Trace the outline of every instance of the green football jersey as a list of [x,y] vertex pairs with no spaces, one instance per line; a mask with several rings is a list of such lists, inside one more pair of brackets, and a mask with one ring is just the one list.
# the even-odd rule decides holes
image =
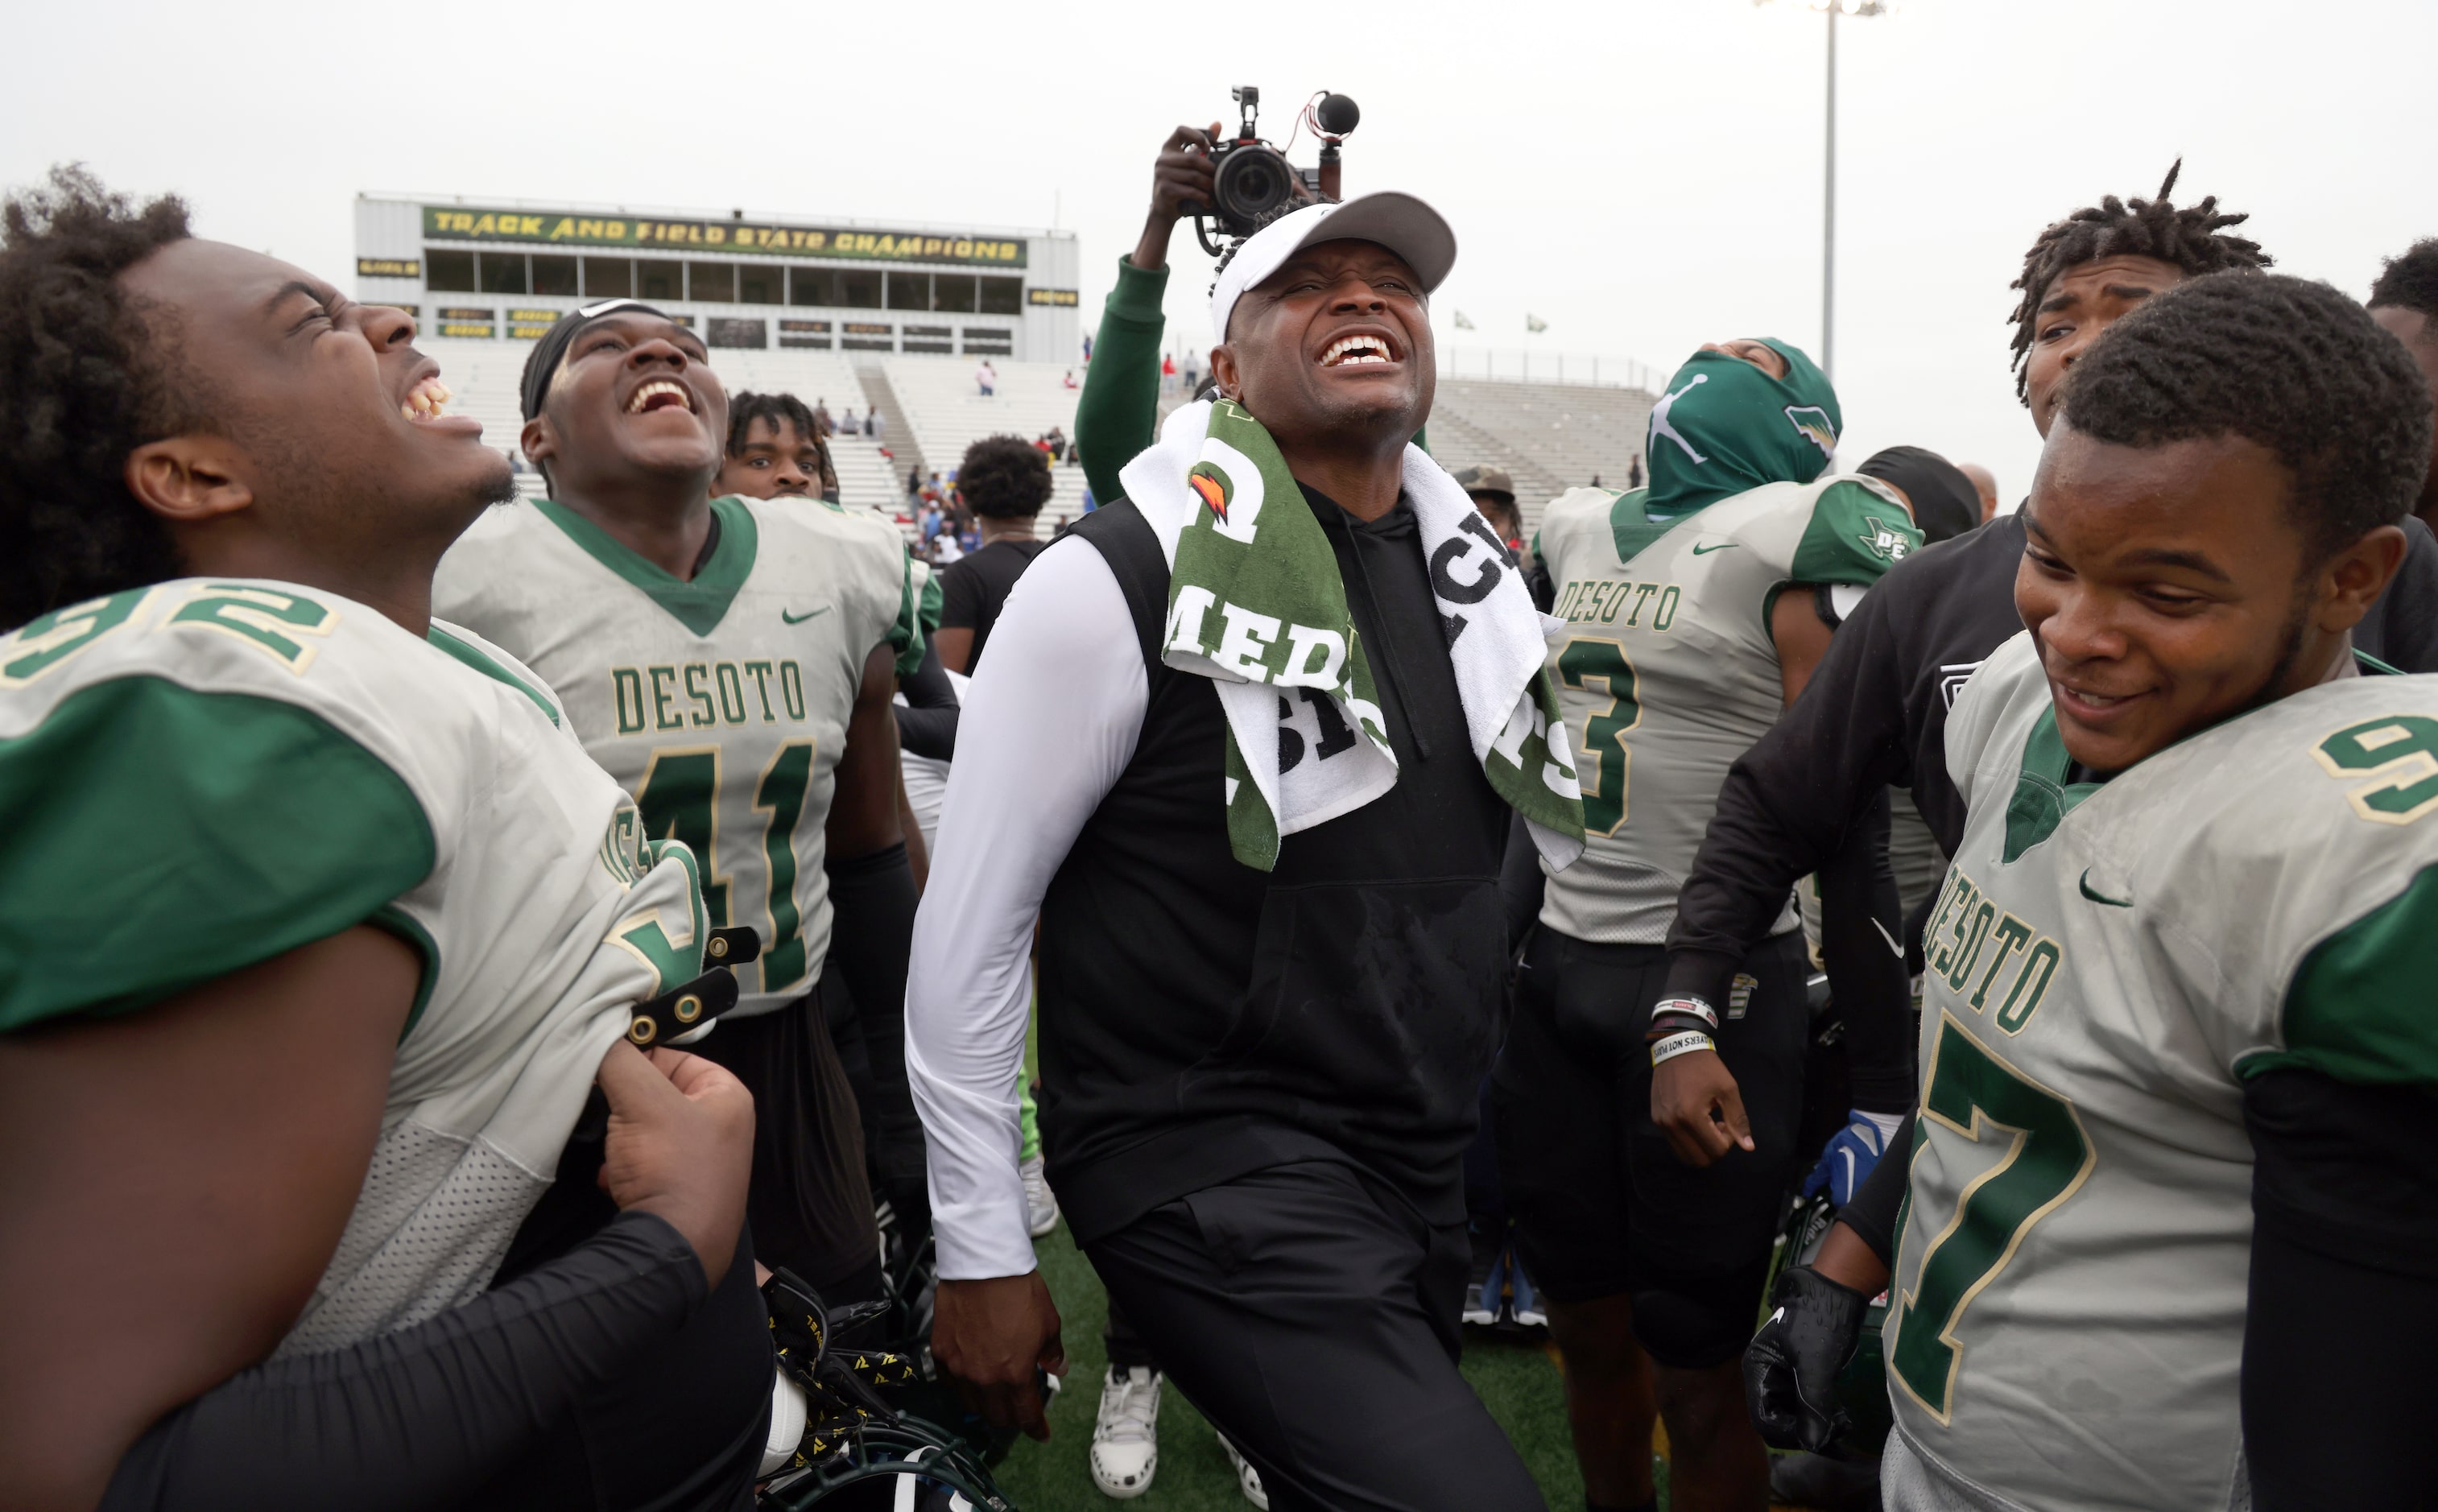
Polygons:
[[1936,1486],[1931,1503],[2036,1509],[2226,1508],[2249,1505],[2237,1392],[2246,1314],[2253,1157],[2241,1112],[2244,1079],[2273,1067],[2307,1065],[2348,1081],[2438,1086],[2438,677],[2350,676],[2265,706],[2182,741],[2103,783],[2076,783],[2030,636],[1994,652],[1959,696],[1947,728],[1948,762],[1970,818],[1925,933],[1921,1114],[1883,1340],[1898,1431]]
[[699,860],[713,926],[752,925],[764,942],[759,961],[740,969],[739,1016],[767,1012],[811,989],[826,956],[831,923],[823,841],[839,759],[867,656],[884,642],[921,648],[910,560],[892,525],[812,501],[730,498],[713,501],[719,534],[709,559],[692,580],[680,582],[566,507],[545,500],[491,511],[444,558],[433,588],[435,610],[509,648],[554,690],[589,753],[637,800],[649,836],[683,839]]
[[322,590],[261,580],[185,580],[130,590],[43,615],[0,643],[0,1031],[142,1011],[183,992],[362,923],[391,929],[423,957],[419,994],[396,1051],[380,1139],[339,1247],[282,1353],[325,1350],[421,1321],[481,1292],[552,1176],[605,1052],[626,1029],[631,1005],[699,974],[704,924],[691,859],[680,847],[645,845],[634,803],[584,752],[539,678],[474,634],[436,621],[420,640],[375,609]]
[[[1548,661],[1582,783],[1587,842],[1583,857],[1547,880],[1542,922],[1574,938],[1600,942],[1662,943],[1730,765],[1779,717],[1784,695],[1769,616],[1777,593],[1793,583],[1865,587],[1921,543],[1906,507],[1876,479],[1837,477],[1749,489],[1674,519],[1651,519],[1645,492],[1577,487],[1548,504],[1535,545],[1558,592],[1552,612],[1568,623]],[[1794,927],[1791,910],[1778,920],[1777,931]]]

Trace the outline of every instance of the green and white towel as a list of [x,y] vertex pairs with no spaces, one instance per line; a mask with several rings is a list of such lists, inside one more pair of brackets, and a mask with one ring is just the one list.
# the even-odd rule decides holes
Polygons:
[[[1228,725],[1226,803],[1232,852],[1241,862],[1266,871],[1275,866],[1281,838],[1356,809],[1391,789],[1398,774],[1365,652],[1352,621],[1334,553],[1266,430],[1240,405],[1225,399],[1182,406],[1163,425],[1159,441],[1122,469],[1124,490],[1154,528],[1172,570],[1163,659],[1170,667],[1213,679]],[[1568,865],[1583,849],[1582,811],[1573,755],[1544,671],[1547,635],[1563,624],[1539,614],[1503,545],[1456,481],[1420,448],[1406,447],[1402,482],[1416,519],[1473,747],[1493,789],[1526,818],[1537,847],[1553,870]]]

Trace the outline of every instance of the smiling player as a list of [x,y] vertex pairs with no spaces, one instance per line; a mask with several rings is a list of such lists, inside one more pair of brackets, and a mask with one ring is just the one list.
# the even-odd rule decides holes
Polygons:
[[645,305],[615,300],[572,312],[536,345],[522,378],[523,447],[550,485],[550,498],[491,513],[449,554],[434,587],[435,602],[521,657],[556,691],[587,749],[635,797],[648,835],[684,839],[702,862],[706,907],[714,924],[750,924],[764,941],[759,960],[741,970],[741,1002],[698,1051],[736,1070],[758,1103],[752,1227],[767,1263],[791,1267],[836,1303],[883,1295],[858,1110],[824,1020],[820,985],[826,970],[841,973],[866,1022],[885,1116],[911,1133],[883,1152],[892,1199],[915,1222],[923,1214],[921,1144],[904,1085],[899,1016],[914,893],[898,816],[896,737],[891,712],[898,644],[919,651],[906,555],[893,530],[811,500],[710,496],[730,439],[728,397],[695,334]]
[[[475,421],[445,413],[446,388],[402,311],[355,305],[300,268],[187,235],[184,206],[168,199],[137,211],[73,171],[8,203],[0,272],[0,524],[13,543],[0,589],[0,1286],[43,1303],[15,1321],[0,1361],[0,1502],[32,1509],[198,1507],[298,1505],[592,1508],[604,1504],[733,1504],[749,1493],[771,1387],[767,1323],[740,1235],[751,1108],[730,1076],[665,1050],[667,1078],[621,1043],[634,1004],[696,981],[706,947],[694,865],[681,847],[643,842],[631,800],[582,753],[539,681],[476,636],[430,616],[432,565],[511,480]],[[614,1114],[605,1140],[575,1135],[597,1071]],[[664,1138],[699,1113],[712,1138]]]
[[[1921,1045],[1923,1099],[1884,1342],[1897,1420],[1882,1476],[1892,1509],[2409,1505],[2425,1491],[2426,1358],[2438,1338],[2430,1251],[2438,1153],[2438,678],[2399,676],[2351,648],[2350,633],[2396,571],[2431,441],[2430,398],[2403,347],[2334,290],[2287,277],[2217,275],[2151,297],[2089,350],[2065,392],[2028,504],[2016,603],[2030,631],[2001,647],[1964,688],[1948,727],[1947,762],[1969,810],[1953,870],[1931,918]],[[1855,1245],[1791,1275],[1780,1309],[1851,1339],[1866,1296],[1886,1279]],[[1782,1383],[1758,1392],[1756,1410],[1791,1420]]]

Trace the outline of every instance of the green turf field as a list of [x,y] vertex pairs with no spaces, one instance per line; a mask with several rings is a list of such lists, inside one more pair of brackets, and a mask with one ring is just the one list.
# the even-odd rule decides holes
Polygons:
[[[1165,1390],[1158,1427],[1159,1457],[1155,1482],[1148,1493],[1127,1504],[1104,1498],[1091,1484],[1087,1457],[1105,1360],[1101,1343],[1106,1299],[1096,1276],[1063,1227],[1035,1246],[1062,1319],[1070,1374],[1051,1413],[1052,1437],[1047,1445],[1022,1440],[996,1472],[999,1484],[1023,1512],[1110,1512],[1122,1505],[1148,1512],[1243,1512],[1248,1508],[1211,1428],[1173,1385]],[[1548,1355],[1539,1346],[1470,1330],[1463,1370],[1524,1455],[1556,1512],[1569,1512],[1582,1505],[1581,1484],[1568,1446],[1559,1373]]]
[[[1063,1224],[1034,1247],[1062,1320],[1069,1374],[1050,1413],[1052,1434],[1047,1445],[1021,1439],[994,1473],[1020,1512],[1114,1512],[1120,1504],[1103,1496],[1090,1481],[1088,1452],[1106,1361],[1101,1341],[1107,1301],[1098,1278]],[[1541,1345],[1468,1328],[1462,1370],[1525,1459],[1553,1512],[1573,1512],[1583,1504],[1582,1486],[1568,1439],[1560,1374],[1552,1354]],[[1159,1456],[1153,1486],[1126,1506],[1147,1512],[1243,1512],[1250,1506],[1238,1488],[1233,1469],[1208,1423],[1173,1385],[1164,1390],[1158,1427]],[[1036,1076],[1037,1022],[1029,1027],[1024,1074]],[[1669,1507],[1665,1457],[1654,1456],[1660,1512]]]

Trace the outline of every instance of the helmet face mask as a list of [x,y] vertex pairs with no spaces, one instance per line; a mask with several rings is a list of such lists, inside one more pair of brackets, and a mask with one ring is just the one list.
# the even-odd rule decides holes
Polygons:
[[[977,1453],[953,1435],[923,1419],[900,1415],[888,1423],[875,1420],[829,1425],[840,1431],[827,1435],[819,1427],[809,1433],[798,1457],[801,1466],[781,1471],[763,1486],[757,1504],[786,1512],[807,1512],[850,1486],[887,1477],[910,1477],[928,1486],[916,1489],[911,1504],[920,1512],[1015,1512]],[[936,1493],[927,1500],[925,1488]]]
[[792,1458],[761,1485],[758,1506],[792,1512],[817,1507],[847,1487],[889,1476],[908,1481],[893,1504],[919,1512],[1016,1512],[990,1475],[986,1460],[1004,1453],[1013,1433],[975,1443],[903,1408],[955,1402],[943,1383],[928,1380],[929,1363],[910,1352],[833,1345],[839,1332],[890,1310],[888,1304],[860,1304],[831,1310],[815,1289],[784,1268],[764,1286],[780,1371],[804,1390],[808,1422]]

